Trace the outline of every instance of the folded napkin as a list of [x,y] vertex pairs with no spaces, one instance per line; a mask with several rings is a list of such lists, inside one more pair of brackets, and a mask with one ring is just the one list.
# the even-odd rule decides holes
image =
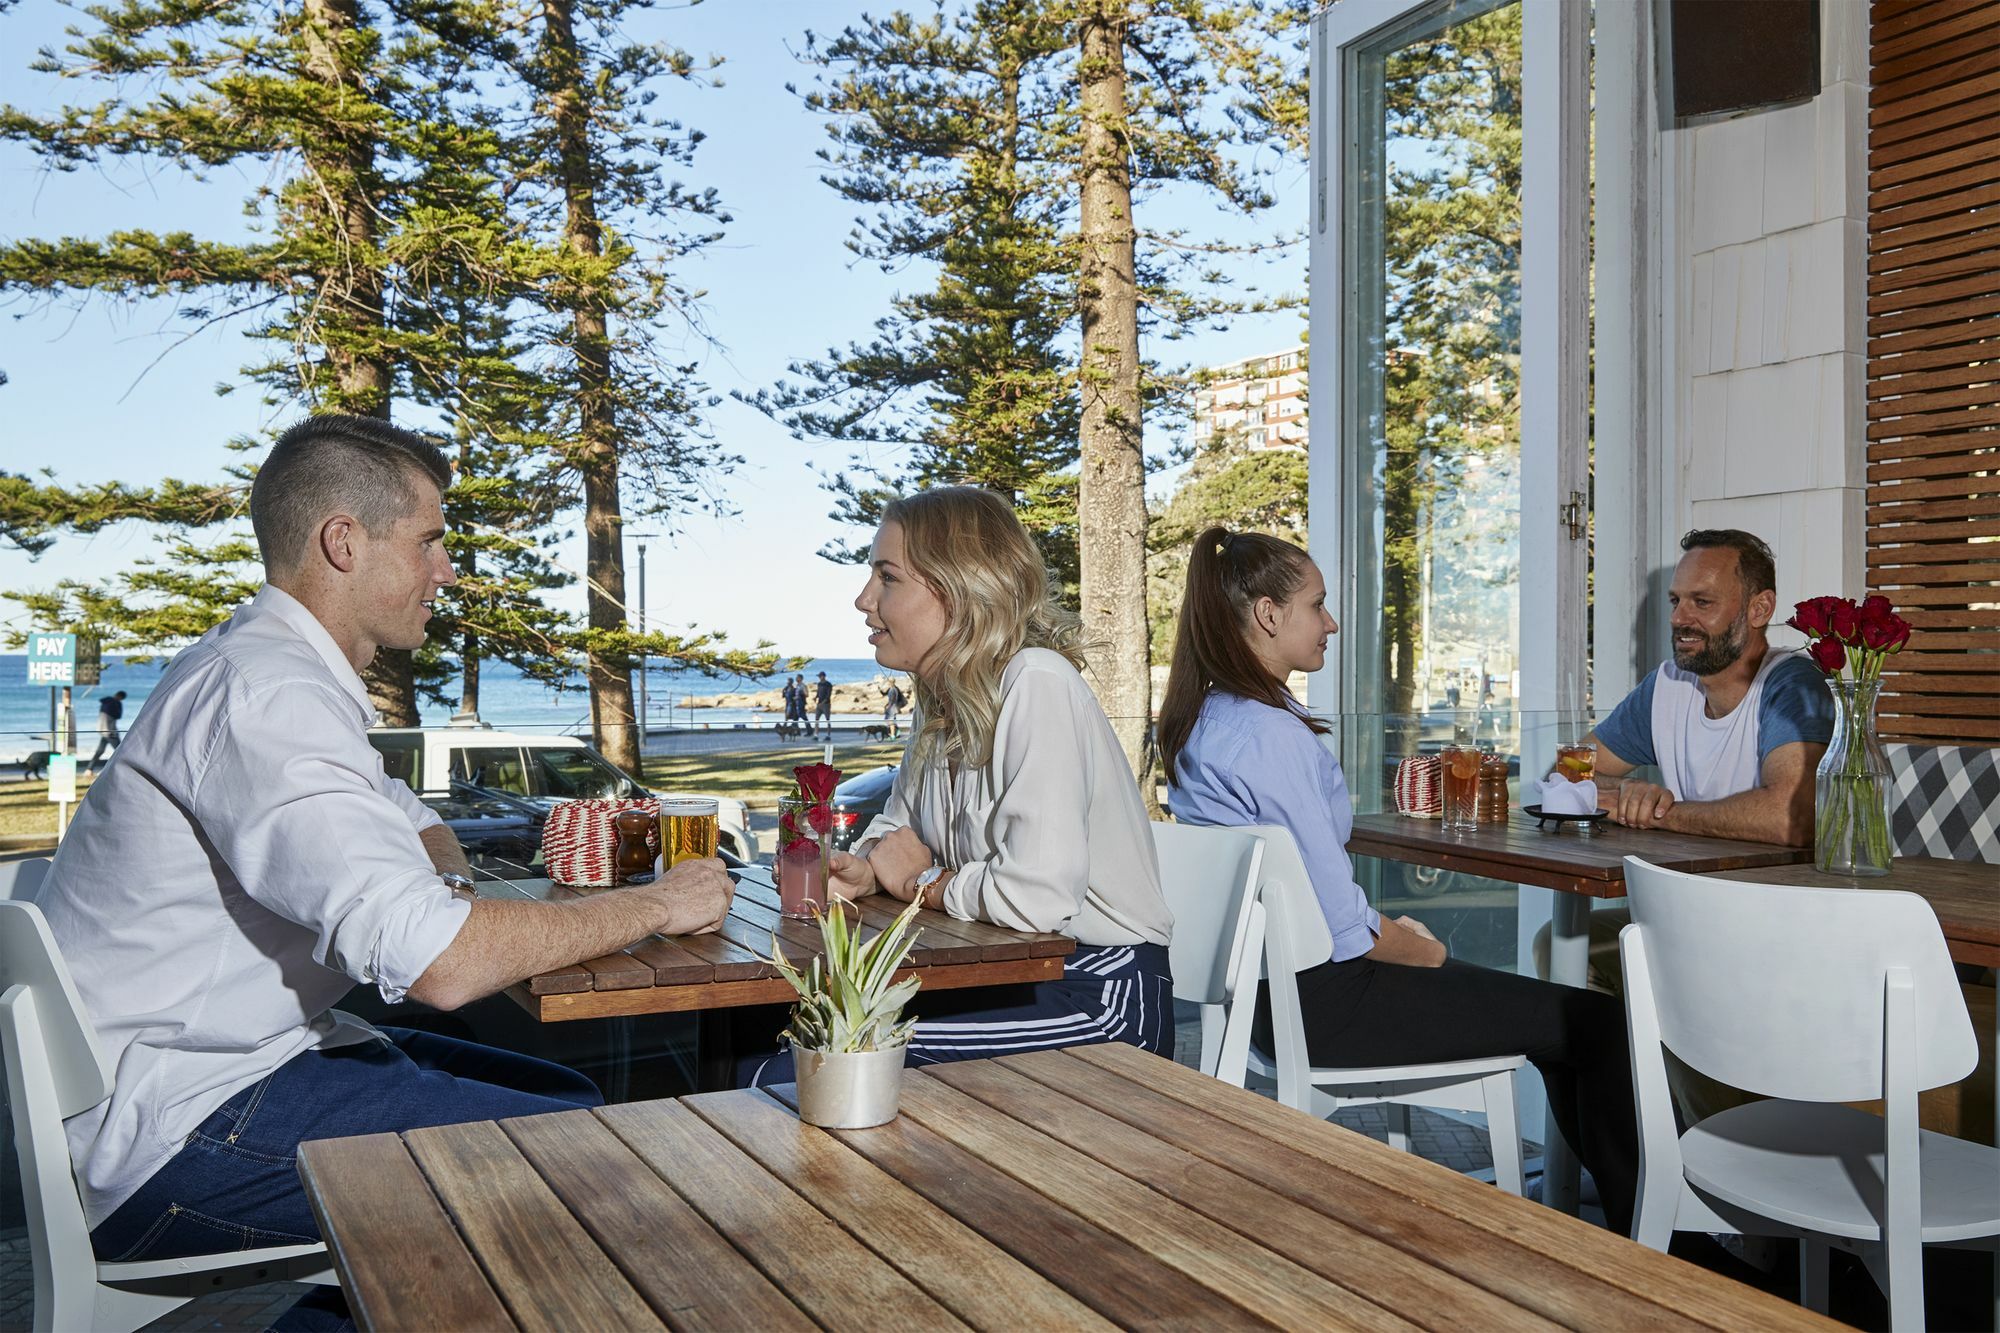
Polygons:
[[1540,806],[1544,814],[1584,815],[1597,813],[1600,809],[1598,791],[1593,781],[1570,781],[1553,772],[1541,785]]

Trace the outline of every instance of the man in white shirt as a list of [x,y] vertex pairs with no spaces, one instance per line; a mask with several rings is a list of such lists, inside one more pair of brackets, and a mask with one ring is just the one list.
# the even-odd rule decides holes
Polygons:
[[376,419],[323,414],[292,427],[277,441],[251,489],[251,516],[268,580],[251,601],[173,660],[113,764],[84,801],[38,898],[117,1076],[112,1098],[66,1125],[98,1257],[131,1261],[318,1239],[294,1166],[299,1141],[570,1108],[599,1100],[588,1081],[554,1065],[425,1034],[377,1030],[331,1008],[357,981],[446,1010],[537,973],[616,950],[650,934],[712,931],[725,915],[733,888],[719,860],[682,863],[655,883],[569,902],[472,901],[468,865],[451,831],[400,781],[388,777],[364,733],[374,715],[359,674],[379,649],[420,646],[436,591],[456,581],[444,550],[441,496],[451,472],[436,446]]

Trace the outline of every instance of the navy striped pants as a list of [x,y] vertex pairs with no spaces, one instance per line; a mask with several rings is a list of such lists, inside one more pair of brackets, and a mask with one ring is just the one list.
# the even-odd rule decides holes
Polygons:
[[[969,988],[918,995],[912,1005],[920,1017],[909,1049],[908,1064],[917,1066],[1112,1041],[1126,1042],[1171,1059],[1174,1046],[1173,999],[1167,949],[1157,944],[1078,947],[1068,960],[1061,980],[1010,986]],[[769,1086],[794,1080],[791,1049],[750,1057],[739,1064],[739,1082],[749,1086]]]

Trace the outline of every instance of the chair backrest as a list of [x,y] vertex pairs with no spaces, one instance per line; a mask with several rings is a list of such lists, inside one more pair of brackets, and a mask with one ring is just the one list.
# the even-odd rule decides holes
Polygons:
[[2000,864],[2000,748],[1984,746],[1893,744],[1886,747],[1892,771],[1890,807],[1893,842],[1898,855],[1935,857]]
[[1769,1096],[1821,1102],[1866,1100],[1883,1096],[1885,982],[1892,968],[1905,972],[1915,988],[1915,1086],[1924,1089],[1956,1082],[1973,1069],[1977,1053],[1973,1030],[1940,927],[1928,904],[1918,895],[1896,891],[1761,885],[1668,871],[1631,856],[1625,862],[1633,928],[1641,932],[1661,1042],[1686,1064],[1724,1083]]
[[1161,872],[1163,893],[1175,920],[1169,952],[1175,998],[1199,1004],[1225,1004],[1231,1000],[1231,981],[1238,976],[1244,949],[1260,943],[1249,939],[1248,921],[1254,902],[1265,842],[1249,829],[1154,822],[1152,831]]
[[62,1120],[97,1105],[111,1095],[112,1075],[45,920],[34,903],[0,900],[0,1036],[33,1263],[36,1327],[85,1327],[92,1319],[95,1279],[88,1229],[77,1190]]
[[0,900],[14,899],[32,901],[46,877],[52,862],[48,857],[28,857],[0,863]]
[[1332,936],[1295,839],[1287,827],[1271,826],[1246,826],[1242,831],[1257,834],[1264,840],[1263,871],[1259,897],[1269,917],[1267,935],[1273,947],[1267,952],[1267,968],[1285,967],[1296,974],[1326,962],[1332,955]]

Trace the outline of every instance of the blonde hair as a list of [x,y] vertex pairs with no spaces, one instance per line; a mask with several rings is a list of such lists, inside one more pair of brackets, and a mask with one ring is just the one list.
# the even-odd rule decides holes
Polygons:
[[1001,677],[1008,663],[1024,647],[1054,650],[1080,670],[1084,661],[1084,636],[1078,615],[1059,605],[1049,573],[1036,546],[1005,499],[983,488],[959,486],[934,489],[893,501],[883,509],[882,524],[897,523],[902,529],[905,564],[945,604],[946,628],[914,676],[916,701],[923,725],[909,745],[909,759],[918,763],[934,753],[978,767],[988,763],[999,713]]

